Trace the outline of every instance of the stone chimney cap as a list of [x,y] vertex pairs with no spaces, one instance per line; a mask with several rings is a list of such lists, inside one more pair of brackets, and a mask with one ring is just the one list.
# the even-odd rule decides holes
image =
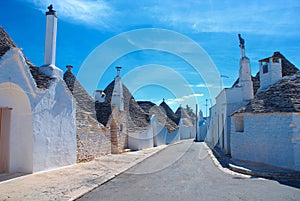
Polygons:
[[57,11],[53,10],[53,6],[51,3],[48,7],[48,12],[47,10],[46,15],[55,15],[56,17],[56,12]]
[[118,66],[116,67],[117,71],[117,77],[120,77],[120,71],[122,67]]
[[73,66],[71,65],[66,65],[66,67],[70,72],[72,70]]

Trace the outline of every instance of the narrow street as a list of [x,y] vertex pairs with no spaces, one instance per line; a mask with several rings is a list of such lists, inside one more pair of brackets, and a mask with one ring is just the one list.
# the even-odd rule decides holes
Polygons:
[[270,180],[259,178],[251,178],[239,175],[225,173],[218,168],[207,153],[206,149],[203,143],[195,143],[190,140],[186,140],[174,145],[170,145],[165,149],[157,154],[147,159],[119,176],[80,198],[79,201],[88,200],[126,200],[130,201],[137,200],[149,201],[156,200],[246,200],[300,200],[299,180]]

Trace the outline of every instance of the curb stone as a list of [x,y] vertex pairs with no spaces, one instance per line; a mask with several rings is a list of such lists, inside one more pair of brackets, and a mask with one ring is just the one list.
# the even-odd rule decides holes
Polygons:
[[219,155],[216,157],[213,152],[213,151],[209,146],[207,143],[203,142],[203,144],[205,148],[208,153],[208,154],[211,158],[216,167],[220,168],[218,169],[227,174],[228,174],[236,176],[247,177],[249,178],[250,176],[248,175],[239,173],[235,171],[231,170],[228,168],[223,167],[220,162],[218,158],[220,158]]
[[232,164],[229,163],[228,166],[229,169],[236,172],[253,176],[260,177],[276,179],[282,178],[287,179],[299,179],[300,177],[300,173],[288,173],[272,172],[254,171],[250,169],[243,167]]
[[[224,172],[232,174],[232,172],[246,176],[250,176],[266,178],[271,179],[299,179],[300,177],[300,171],[292,171],[294,170],[284,172],[260,170],[253,170],[249,168],[246,166],[242,166],[238,165],[230,158],[222,154],[217,150],[208,144],[206,143],[204,144],[208,147],[209,147],[211,153],[210,155],[213,159],[213,160],[218,168],[222,170]],[[223,170],[226,169],[230,171],[231,172],[225,171]],[[216,164],[215,160],[219,162]],[[222,167],[221,163],[222,164],[224,165]]]

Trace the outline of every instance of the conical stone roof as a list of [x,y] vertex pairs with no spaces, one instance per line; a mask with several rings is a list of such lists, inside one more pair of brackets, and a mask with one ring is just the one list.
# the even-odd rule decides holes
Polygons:
[[160,105],[165,111],[167,116],[174,122],[175,122],[177,125],[179,121],[178,118],[172,110],[165,102],[164,99],[163,101]]
[[[183,124],[187,126],[193,126],[192,120],[190,116],[189,116],[184,108],[180,106],[180,108],[179,106],[175,113],[177,116],[178,118],[178,120],[179,122],[181,118]],[[178,121],[177,125],[179,123]]]
[[149,101],[138,101],[139,106],[147,113],[150,118],[151,118],[152,115],[155,115],[159,123],[165,127],[166,127],[169,132],[172,132],[178,129],[178,125],[169,118],[168,117],[165,112],[165,111],[162,106],[157,106],[157,105]]
[[76,110],[78,115],[78,112],[83,112],[87,113],[92,117],[95,119],[96,119],[95,101],[94,100],[83,87],[72,72],[71,70],[67,70],[64,74],[63,78],[67,86],[73,95],[76,101],[77,106]]
[[[27,59],[27,57],[23,55],[24,58],[26,62],[29,67],[31,73],[36,83],[36,86],[39,88],[46,89],[50,86],[52,78],[51,78],[48,76],[47,76],[39,70],[39,67],[34,66],[34,64]],[[0,26],[0,58],[4,55],[5,55],[8,50],[12,48],[18,48],[18,47],[4,29]]]
[[254,99],[249,102],[245,107],[243,107],[234,113],[243,113],[247,112],[256,113],[262,113],[285,112],[300,112],[300,72],[299,72],[292,76],[286,77],[281,80],[267,89],[259,92],[255,95]]
[[[124,108],[127,114],[128,120],[128,128],[130,132],[142,131],[143,130],[147,129],[149,126],[149,122],[150,120],[148,114],[144,112],[144,111],[138,104],[130,92],[124,84],[123,86]],[[96,106],[97,116],[98,121],[105,125],[107,124],[109,117],[111,113],[111,100],[115,81],[113,81],[104,89],[104,93],[106,94],[106,100],[104,103],[96,102]]]

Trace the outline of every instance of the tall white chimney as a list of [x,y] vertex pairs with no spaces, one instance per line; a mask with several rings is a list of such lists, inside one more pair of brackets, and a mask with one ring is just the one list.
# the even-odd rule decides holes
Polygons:
[[47,12],[46,13],[46,22],[45,45],[44,60],[44,64],[41,68],[42,71],[47,75],[53,78],[57,78],[62,79],[63,75],[63,74],[62,70],[61,70],[55,66],[56,54],[56,45],[57,25],[57,20],[58,18],[54,9],[53,11],[53,7],[54,6],[50,5]]
[[56,11],[53,10],[53,6],[51,5],[47,8],[50,10],[46,12],[46,29],[45,46],[44,65],[54,65],[55,67],[56,49],[56,44],[57,26],[57,18]]

